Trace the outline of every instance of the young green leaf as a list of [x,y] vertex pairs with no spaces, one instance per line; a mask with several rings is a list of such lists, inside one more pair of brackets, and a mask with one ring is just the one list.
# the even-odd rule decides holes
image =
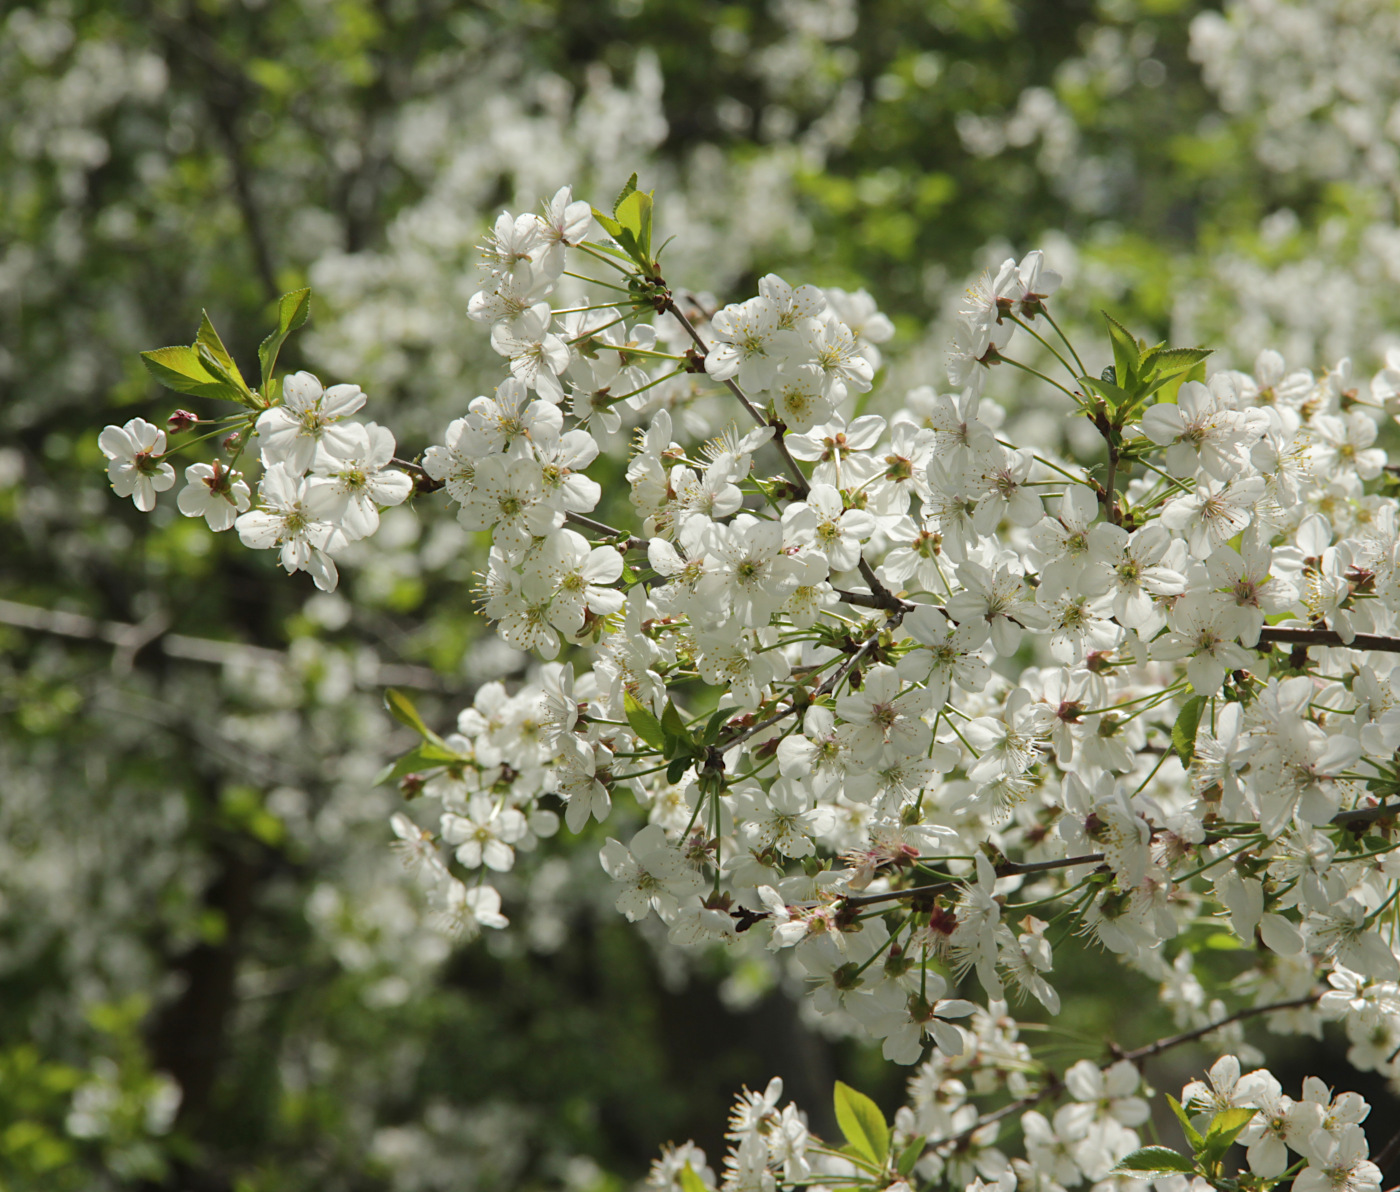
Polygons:
[[873,1100],[838,1080],[834,1088],[834,1103],[836,1119],[847,1141],[853,1149],[877,1167],[883,1167],[889,1150],[890,1140],[889,1130],[883,1115]]
[[235,362],[224,346],[207,313],[202,311],[201,323],[196,338],[194,346],[206,368],[210,367],[208,363],[211,359],[216,368],[227,376],[228,380],[242,391],[247,393],[247,386]]
[[406,754],[385,766],[378,774],[374,781],[376,787],[388,782],[396,782],[405,775],[411,775],[418,770],[426,770],[435,769],[450,762],[462,761],[461,755],[455,754],[449,749],[442,748],[430,741],[425,741],[420,745],[416,745]]
[[1184,703],[1172,729],[1172,744],[1183,766],[1189,766],[1194,756],[1195,740],[1205,702],[1202,696],[1193,696]]
[[281,296],[279,303],[277,328],[266,337],[259,348],[262,389],[266,396],[281,347],[290,333],[303,325],[309,316],[311,292],[308,287]]
[[195,396],[241,401],[243,396],[234,388],[209,372],[201,363],[195,348],[181,345],[165,347],[140,353],[143,363],[155,380],[165,387],[180,393]]
[[619,209],[627,198],[637,190],[638,174],[634,172],[630,177],[628,181],[620,191],[614,201],[612,210],[614,215],[618,215]]
[[1212,1166],[1219,1162],[1240,1133],[1248,1126],[1258,1111],[1249,1107],[1232,1107],[1217,1112],[1213,1117],[1198,1155],[1203,1165]]
[[1104,399],[1113,411],[1125,408],[1132,403],[1132,397],[1130,393],[1112,382],[1085,376],[1079,379],[1079,384]]
[[734,715],[734,708],[721,708],[712,713],[701,736],[700,743],[708,746],[714,744],[721,728],[726,721]]
[[660,723],[666,738],[667,749],[673,754],[678,748],[684,747],[687,751],[693,747],[693,741],[684,721],[675,707],[673,702],[668,700],[662,714]]
[[1175,1098],[1167,1093],[1166,1098],[1170,1107],[1180,1123],[1188,1143],[1194,1152],[1199,1152],[1204,1142],[1204,1137],[1196,1130],[1182,1106]]
[[907,1177],[912,1171],[917,1162],[924,1152],[926,1143],[926,1135],[918,1135],[909,1142],[900,1153],[896,1162],[896,1169],[899,1174]]
[[624,701],[626,718],[633,731],[644,741],[658,751],[664,751],[666,743],[666,737],[661,725],[654,714],[634,697],[630,692],[626,692]]
[[623,230],[622,225],[615,219],[596,208],[592,208],[593,217],[608,234],[616,239]]
[[711,1192],[693,1169],[688,1160],[680,1172],[679,1181],[681,1192]]
[[639,258],[638,263],[644,266],[651,264],[649,259],[651,236],[653,197],[648,193],[634,190],[620,202],[615,212],[615,217],[625,230],[631,233]]
[[1143,352],[1138,342],[1126,328],[1105,311],[1103,314],[1107,322],[1114,355],[1117,385],[1135,397],[1141,375],[1139,370]]
[[385,706],[399,722],[415,730],[427,741],[445,749],[445,744],[441,738],[427,726],[411,701],[400,691],[394,688],[386,688],[384,695]]
[[1142,1179],[1156,1179],[1175,1174],[1187,1174],[1195,1172],[1195,1163],[1188,1157],[1164,1146],[1147,1146],[1133,1152],[1122,1159],[1112,1174],[1120,1174]]

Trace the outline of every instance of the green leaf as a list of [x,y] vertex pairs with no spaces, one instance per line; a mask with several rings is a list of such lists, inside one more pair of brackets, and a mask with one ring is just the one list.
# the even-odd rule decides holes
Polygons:
[[889,1150],[890,1134],[883,1115],[873,1100],[838,1080],[834,1088],[834,1105],[837,1122],[851,1147],[877,1167],[883,1167]]
[[251,395],[241,377],[236,370],[230,371],[224,367],[217,355],[206,343],[196,343],[195,349],[200,363],[207,372],[213,375],[233,398],[243,404],[251,404]]
[[1186,372],[1207,359],[1212,353],[1212,349],[1194,347],[1190,348],[1154,348],[1143,357],[1142,364],[1144,375],[1150,375],[1155,379],[1166,380]]
[[1167,1093],[1166,1098],[1174,1114],[1182,1126],[1186,1138],[1193,1151],[1199,1153],[1205,1138],[1196,1130],[1182,1106],[1175,1098]]
[[652,712],[637,700],[631,693],[627,692],[625,696],[625,713],[629,724],[638,737],[658,751],[664,751],[666,743],[665,734],[660,723]]
[[680,781],[693,762],[693,757],[684,755],[674,758],[669,764],[666,771],[667,781],[674,785]]
[[206,370],[235,387],[240,393],[250,396],[250,392],[235,362],[224,346],[206,312],[202,311],[201,323],[193,346]]
[[719,709],[712,713],[702,734],[700,743],[708,746],[714,744],[720,730],[724,723],[736,713],[733,707]]
[[1080,385],[1104,398],[1114,411],[1124,408],[1132,403],[1132,395],[1127,391],[1114,383],[1087,376],[1078,379]]
[[[595,207],[592,211],[593,217],[604,229],[611,236],[615,238],[623,231],[622,225],[615,219],[607,215]],[[605,247],[601,246],[607,251],[612,252]]]
[[1189,369],[1176,373],[1157,391],[1160,395],[1158,401],[1176,402],[1182,385],[1188,381],[1204,382],[1206,378],[1205,362],[1201,361]]
[[195,396],[241,401],[243,396],[235,389],[209,372],[201,363],[196,348],[180,345],[161,348],[140,353],[143,363],[155,380],[165,387],[180,393]]
[[1142,1179],[1152,1179],[1179,1173],[1194,1173],[1196,1164],[1188,1157],[1164,1146],[1146,1146],[1123,1157],[1113,1174],[1123,1174]]
[[1202,1162],[1211,1165],[1219,1161],[1240,1134],[1255,1117],[1257,1110],[1249,1107],[1231,1107],[1214,1114],[1201,1149]]
[[1140,344],[1125,327],[1104,310],[1103,314],[1108,324],[1114,355],[1117,384],[1135,396],[1140,378],[1139,368],[1143,353]]
[[672,702],[668,699],[661,718],[661,726],[666,738],[666,744],[668,755],[672,755],[683,746],[688,752],[693,746],[693,741],[684,721]]
[[687,1161],[680,1173],[679,1180],[681,1192],[711,1192]]
[[907,1177],[912,1171],[917,1162],[924,1152],[926,1144],[926,1135],[919,1135],[912,1139],[900,1153],[896,1162],[896,1169],[899,1174]]
[[446,759],[436,760],[427,757],[427,750],[436,748],[430,745],[422,745],[412,749],[385,767],[376,777],[374,785],[396,782],[409,774],[425,769],[441,766],[444,760],[453,760],[455,754]]
[[311,290],[305,288],[283,295],[279,302],[278,326],[262,343],[259,348],[262,388],[266,396],[281,347],[290,333],[303,325],[309,316]]
[[619,209],[625,200],[637,190],[638,175],[635,171],[616,197],[614,201],[612,209],[615,216],[618,214]]
[[1172,744],[1183,766],[1189,766],[1194,756],[1195,740],[1205,702],[1202,696],[1192,696],[1182,707],[1172,729]]
[[[445,744],[441,738],[427,726],[411,701],[400,691],[394,688],[386,688],[384,695],[385,706],[399,722],[415,730],[426,740],[445,750]],[[450,758],[457,756],[449,751]]]
[[653,200],[651,195],[634,189],[619,204],[615,211],[615,217],[625,230],[631,233],[638,250],[639,263],[647,267],[650,263],[650,252]]

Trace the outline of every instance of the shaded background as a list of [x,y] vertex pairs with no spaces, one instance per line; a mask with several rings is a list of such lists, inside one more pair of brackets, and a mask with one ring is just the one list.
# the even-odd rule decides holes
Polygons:
[[[566,182],[598,202],[636,170],[656,190],[672,283],[741,299],[770,268],[793,280],[869,289],[901,330],[887,357],[886,405],[916,383],[940,385],[948,319],[968,278],[1007,253],[1044,245],[1068,279],[1062,309],[1080,327],[1106,302],[1138,331],[1209,344],[1242,366],[1266,343],[1317,369],[1350,352],[1365,370],[1394,342],[1400,241],[1394,222],[1397,16],[1382,2],[1235,5],[1226,19],[1179,0],[779,0],[757,5],[649,0],[52,2],[8,9],[0,26],[0,1019],[0,1179],[9,1189],[177,1188],[194,1190],[616,1188],[641,1176],[662,1141],[695,1137],[718,1163],[725,1110],[736,1088],[780,1074],[821,1130],[836,1076],[897,1105],[906,1074],[853,1043],[813,1035],[794,1008],[792,982],[752,950],[692,957],[615,915],[596,856],[604,833],[550,841],[502,883],[511,931],[459,948],[432,923],[387,846],[397,792],[371,785],[385,759],[408,744],[379,706],[384,684],[404,686],[441,727],[488,681],[522,676],[526,661],[484,634],[470,595],[481,544],[433,506],[393,512],[333,597],[164,506],[144,517],[108,491],[95,438],[102,424],[174,409],[139,367],[138,350],[191,340],[202,306],[246,365],[281,291],[314,285],[313,318],[281,363],[361,385],[412,456],[501,374],[482,329],[464,318],[481,230],[502,206],[525,210]],[[1151,981],[1067,952],[1058,975],[1067,1010],[1037,1043],[1056,1064],[1168,1032]],[[1076,429],[1013,378],[997,382],[1024,431],[1073,452]],[[1288,1088],[1330,1061],[1292,1045],[1275,1067]],[[1213,1056],[1181,1054],[1153,1071],[1166,1089]],[[1223,985],[1241,964],[1217,952],[1200,963]]]

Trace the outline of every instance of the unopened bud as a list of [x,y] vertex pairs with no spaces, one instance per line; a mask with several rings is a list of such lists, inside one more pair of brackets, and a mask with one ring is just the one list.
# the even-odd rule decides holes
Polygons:
[[178,409],[169,416],[167,423],[167,428],[172,433],[180,433],[197,424],[200,418],[194,413],[188,410]]
[[236,432],[226,437],[222,442],[222,446],[224,450],[230,453],[234,453],[240,450],[242,445],[242,433]]

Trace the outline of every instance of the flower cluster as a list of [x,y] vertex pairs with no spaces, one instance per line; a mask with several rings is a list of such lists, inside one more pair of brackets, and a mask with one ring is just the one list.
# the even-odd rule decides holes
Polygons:
[[[256,501],[245,477],[220,459],[188,465],[177,505],[183,515],[203,518],[214,532],[235,527],[242,542],[253,549],[277,549],[284,570],[309,572],[320,590],[333,591],[339,578],[332,554],[378,530],[380,508],[402,504],[414,489],[410,476],[391,465],[395,449],[394,435],[384,427],[350,418],[367,400],[357,385],[341,384],[326,388],[309,372],[288,375],[282,385],[282,400],[259,413],[227,443],[235,462],[250,431],[259,438],[261,465]],[[175,485],[175,470],[164,458],[168,453],[166,432],[138,417],[121,427],[108,426],[99,438],[114,489],[146,513],[155,508],[157,494]],[[183,410],[171,417],[171,430],[187,430],[201,420]]]
[[[949,356],[950,393],[922,385],[877,413],[868,405],[888,324],[866,298],[762,277],[755,296],[715,310],[667,285],[651,246],[652,198],[629,186],[608,217],[560,190],[538,214],[501,214],[482,249],[482,284],[468,307],[510,369],[492,395],[477,396],[420,459],[420,489],[444,489],[463,527],[491,535],[481,608],[507,644],[549,660],[521,690],[486,685],[447,738],[435,735],[399,695],[390,703],[423,740],[393,771],[408,792],[441,800],[432,829],[400,814],[393,828],[451,921],[469,931],[506,924],[488,877],[557,826],[633,820],[628,843],[610,836],[600,854],[619,911],[635,922],[656,915],[675,945],[767,946],[765,963],[802,981],[824,1027],[877,1039],[890,1061],[952,1063],[1021,1046],[991,1007],[1028,996],[1056,1014],[1055,965],[1077,932],[1157,982],[1183,1027],[1203,1035],[1234,1022],[1224,994],[1296,1032],[1342,1018],[1358,1064],[1400,1081],[1392,1038],[1400,1029],[1395,826],[1399,792],[1400,504],[1377,438],[1394,405],[1395,369],[1362,382],[1346,360],[1317,375],[1266,351],[1249,371],[1207,371],[1207,350],[1148,344],[1109,319],[1110,367],[1094,375],[1049,310],[1061,281],[1037,251],[1008,262],[969,292]],[[281,546],[284,566],[333,582],[330,551],[373,530],[377,506],[401,502],[413,487],[387,431],[347,421],[364,395],[296,373],[249,427],[262,444],[260,503],[234,523],[250,546]],[[1136,1068],[1085,1066],[1063,1078],[1074,1103],[1022,1125],[1068,1182],[1101,1180],[1140,1143]],[[1059,391],[1101,436],[1103,457],[1092,466],[1004,437],[1004,412],[982,392],[988,371],[1005,366]],[[805,1128],[775,1108],[755,1101],[726,1170],[735,1189],[806,1177]],[[173,481],[154,430],[107,431],[114,484],[144,503]],[[1227,989],[1208,989],[1194,966],[1203,921],[1235,938],[1252,963]],[[953,1183],[1005,1174],[974,1147],[917,1157]],[[721,394],[739,421],[697,445],[685,432],[690,407]],[[952,1090],[936,1101],[954,1135],[980,1139],[977,1112]],[[602,487],[609,459],[626,486],[635,532],[597,519],[625,504]],[[1341,1134],[1292,1149],[1329,1164],[1356,1150]],[[1064,370],[1058,381],[1009,354],[1030,339]],[[208,464],[195,482],[240,500],[232,473]]]

